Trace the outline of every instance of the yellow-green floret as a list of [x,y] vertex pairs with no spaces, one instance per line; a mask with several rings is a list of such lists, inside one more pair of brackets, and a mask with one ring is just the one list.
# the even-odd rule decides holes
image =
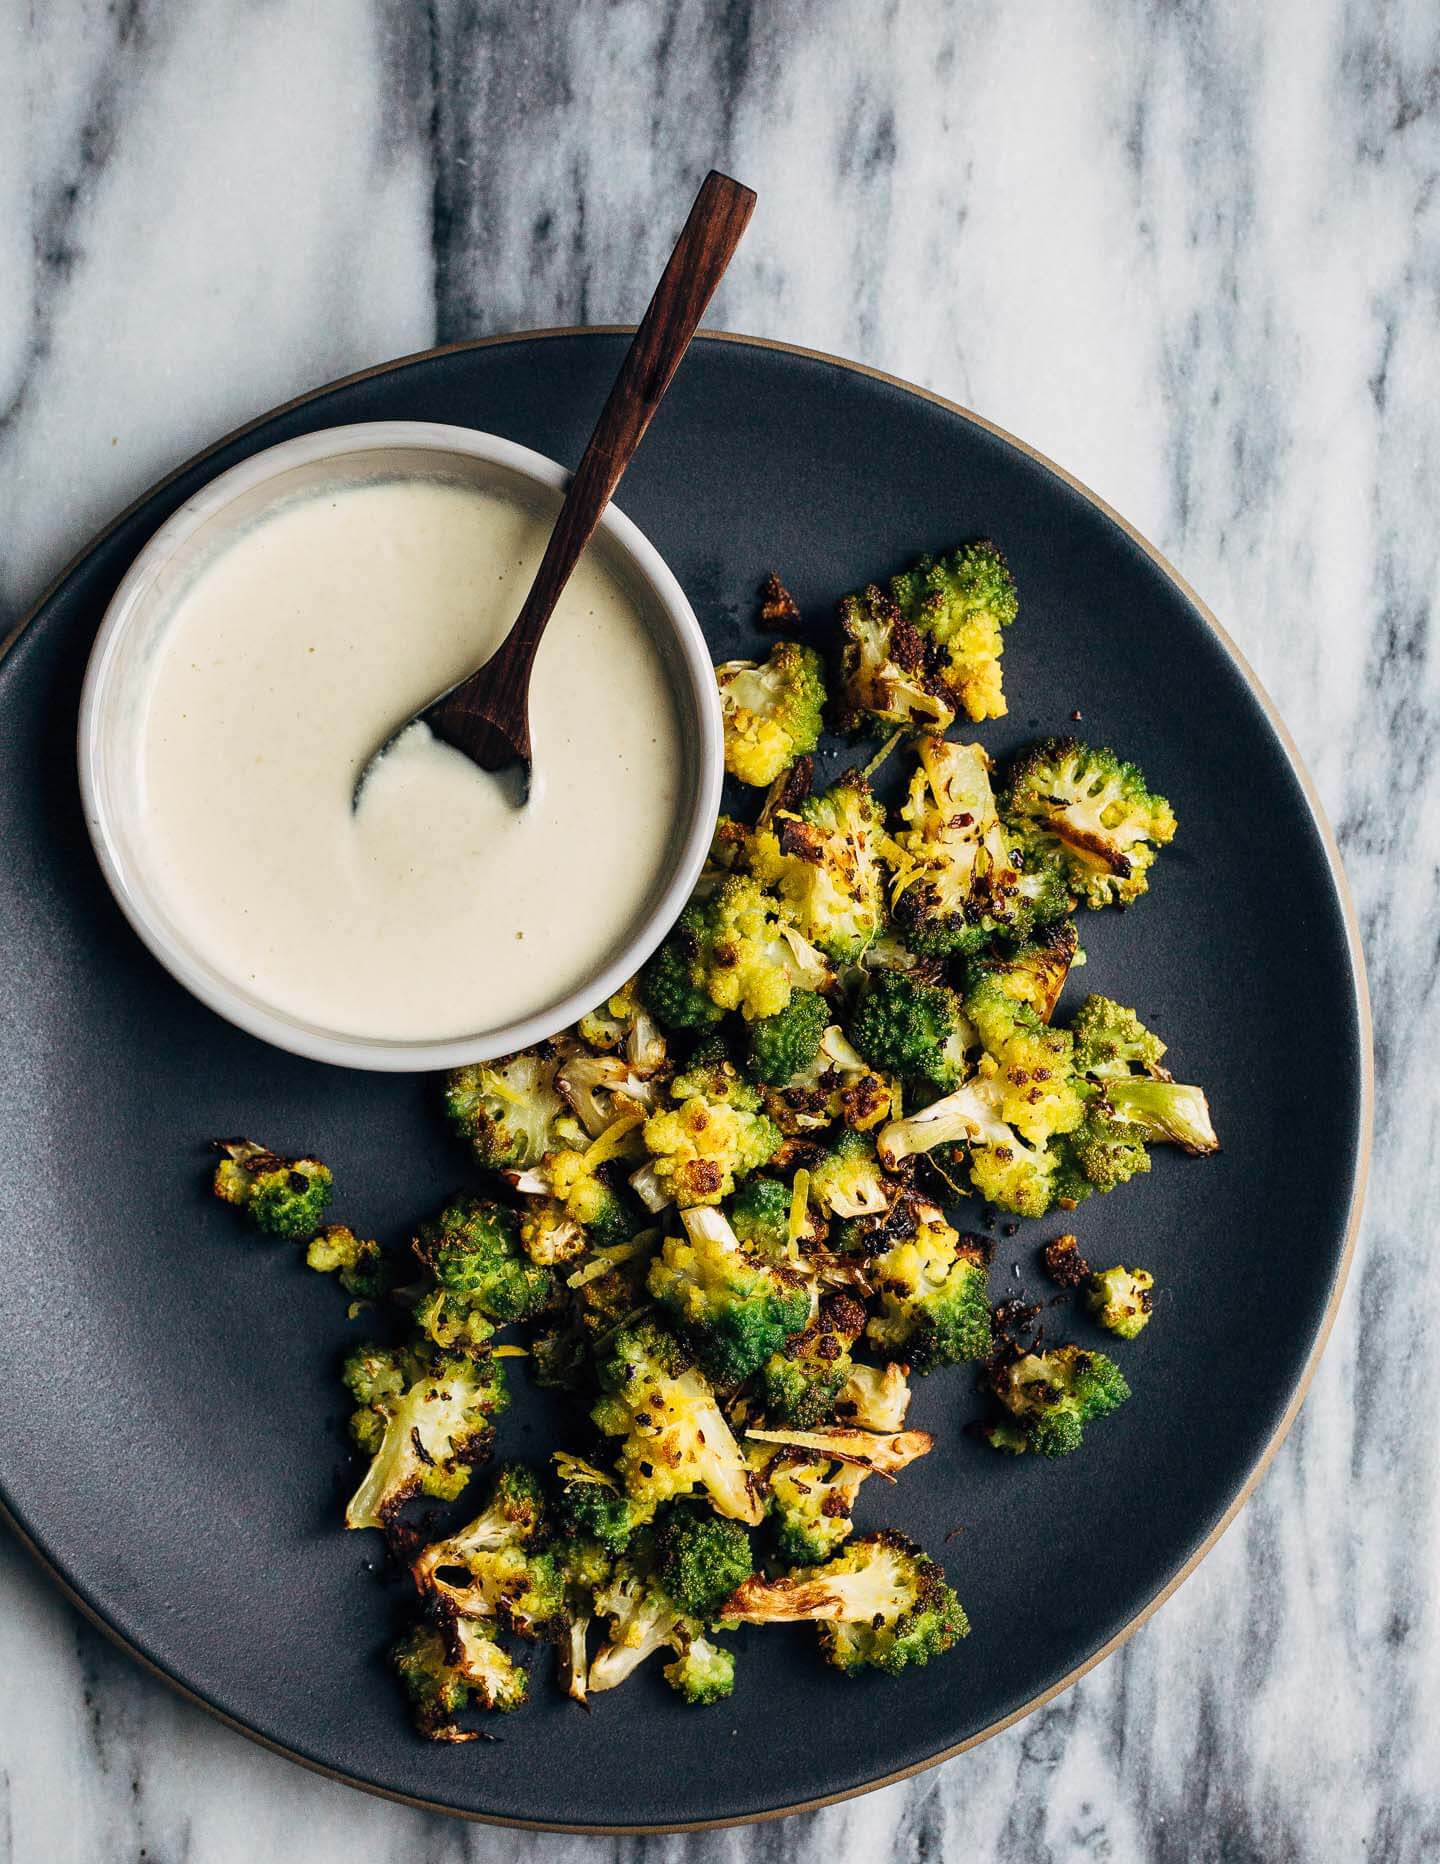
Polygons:
[[1037,743],[1010,762],[1000,806],[1006,821],[1030,849],[1043,855],[1058,854],[1074,891],[1092,908],[1130,904],[1148,888],[1147,876],[1158,851],[1175,836],[1176,820],[1168,800],[1151,791],[1136,764],[1121,761],[1108,748],[1092,748],[1073,738],[1050,738]]
[[755,831],[750,843],[749,858],[751,874],[776,892],[789,909],[802,935],[836,962],[855,962],[882,932],[885,916],[885,879],[879,851],[885,836],[885,816],[863,775],[852,770],[821,793],[808,796],[790,808],[780,808]]
[[1086,1300],[1092,1314],[1101,1326],[1127,1340],[1136,1338],[1149,1322],[1152,1310],[1154,1279],[1152,1274],[1142,1269],[1130,1269],[1118,1266],[1092,1274],[1086,1286]]
[[224,1155],[214,1172],[213,1187],[216,1197],[241,1209],[263,1233],[298,1242],[314,1236],[333,1192],[331,1169],[315,1158],[286,1159],[251,1140],[216,1141],[217,1149]]
[[989,1373],[988,1386],[1007,1414],[985,1432],[995,1447],[1015,1454],[1029,1449],[1050,1458],[1069,1454],[1080,1446],[1086,1425],[1113,1412],[1130,1397],[1130,1388],[1121,1371],[1107,1356],[1067,1344],[1046,1351],[1020,1354]]
[[766,788],[799,757],[814,750],[821,732],[825,690],[822,661],[814,648],[791,641],[777,641],[764,662],[736,661],[715,668],[723,712],[726,769],[743,783]]

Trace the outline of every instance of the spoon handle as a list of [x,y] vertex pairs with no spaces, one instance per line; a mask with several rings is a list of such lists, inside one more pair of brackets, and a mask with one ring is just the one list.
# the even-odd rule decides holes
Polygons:
[[559,597],[659,405],[752,215],[755,192],[713,170],[701,187],[568,488],[536,576],[513,628],[492,660],[443,699],[430,715],[443,732],[446,714],[481,714],[488,722],[502,718],[525,733],[526,743],[515,747],[528,758],[527,689],[533,656]]

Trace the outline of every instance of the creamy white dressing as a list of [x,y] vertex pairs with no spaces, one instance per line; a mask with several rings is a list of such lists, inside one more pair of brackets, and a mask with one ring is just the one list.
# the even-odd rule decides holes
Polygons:
[[348,487],[281,506],[230,543],[183,594],[160,642],[142,735],[143,820],[170,916],[214,966],[281,1011],[336,1032],[406,1041],[479,1033],[543,1008],[583,984],[618,947],[664,876],[682,777],[682,745],[674,695],[652,634],[598,551],[587,550],[564,593],[537,655],[530,697],[535,779],[529,804],[516,811],[496,781],[416,726],[386,753],[352,810],[352,790],[363,761],[390,728],[488,658],[511,625],[543,550],[551,521],[502,497],[451,483],[415,478]]

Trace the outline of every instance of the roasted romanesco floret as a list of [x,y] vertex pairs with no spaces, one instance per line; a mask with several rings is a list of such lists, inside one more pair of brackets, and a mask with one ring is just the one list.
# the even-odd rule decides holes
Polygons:
[[916,740],[917,767],[900,813],[904,824],[883,848],[892,869],[891,896],[893,917],[902,937],[919,954],[936,957],[973,951],[997,934],[1021,939],[1032,925],[1060,916],[1067,903],[1056,862],[1041,851],[1025,855],[999,818],[990,779],[990,761],[982,746],[958,744],[926,733]]
[[522,1169],[537,1162],[546,1150],[557,1144],[556,1123],[567,1111],[553,1083],[560,1057],[553,1051],[530,1050],[489,1062],[466,1065],[446,1076],[445,1106],[452,1125],[471,1145],[480,1164],[494,1170]]
[[763,788],[772,783],[798,757],[814,750],[821,731],[825,691],[822,661],[814,648],[790,641],[777,641],[765,662],[732,661],[715,668],[723,712],[726,769],[744,783]]
[[752,1374],[793,1335],[807,1328],[815,1312],[814,1284],[794,1268],[767,1260],[762,1253],[741,1243],[723,1214],[713,1207],[682,1209],[683,1237],[667,1237],[649,1270],[648,1288],[692,1344],[705,1371],[722,1386],[735,1386]]
[[751,1579],[738,1588],[725,1607],[726,1618],[757,1624],[811,1619],[819,1625],[822,1649],[828,1661],[851,1676],[872,1667],[894,1675],[910,1665],[922,1665],[953,1647],[970,1630],[965,1614],[938,1565],[902,1535],[888,1530],[858,1538],[834,1559],[810,1571],[773,1580]]
[[448,1613],[437,1623],[423,1623],[394,1645],[390,1659],[409,1697],[416,1729],[431,1740],[454,1744],[480,1739],[479,1732],[462,1729],[455,1717],[469,1707],[507,1712],[520,1706],[527,1697],[527,1677],[499,1643],[493,1626]]
[[214,1172],[213,1187],[216,1197],[243,1210],[261,1232],[299,1242],[315,1235],[333,1191],[331,1170],[316,1158],[285,1159],[251,1140],[216,1141],[216,1148],[224,1155]]
[[803,936],[836,962],[854,962],[881,933],[885,916],[885,879],[879,849],[885,837],[885,817],[864,776],[852,770],[823,792],[776,811],[751,837],[749,861],[754,876],[781,896]]
[[467,1195],[457,1195],[434,1220],[423,1223],[413,1245],[416,1255],[433,1276],[439,1290],[448,1297],[452,1311],[473,1309],[499,1325],[528,1318],[553,1301],[556,1285],[550,1272],[527,1259],[520,1247],[516,1213],[496,1203]]
[[654,1112],[644,1123],[643,1138],[662,1206],[668,1198],[684,1209],[696,1205],[717,1203],[733,1191],[737,1181],[767,1163],[782,1142],[779,1130],[762,1110],[759,1093],[727,1062],[704,1062],[671,1081],[670,1104]]
[[1091,908],[1130,904],[1148,888],[1147,876],[1159,848],[1169,843],[1176,831],[1175,815],[1166,799],[1151,792],[1137,765],[1120,761],[1110,749],[1088,747],[1074,738],[1051,738],[1035,744],[1010,762],[1000,805],[1006,821],[1032,851],[1062,858],[1070,885]]
[[987,1384],[1008,1415],[985,1429],[994,1447],[1016,1454],[1029,1449],[1048,1457],[1059,1457],[1079,1448],[1086,1424],[1113,1412],[1131,1395],[1129,1386],[1116,1364],[1103,1354],[1088,1352],[1075,1345],[1062,1345],[1046,1351],[1019,1354],[988,1373]]
[[779,1088],[811,1069],[816,1061],[822,1037],[830,1021],[830,1008],[825,998],[814,992],[794,990],[786,1007],[772,1016],[760,1018],[749,1025],[746,1071],[752,1081]]
[[491,1420],[509,1401],[499,1362],[441,1354],[415,1347],[392,1349],[372,1345],[359,1347],[346,1358],[342,1377],[356,1404],[350,1427],[357,1446],[371,1457],[370,1467],[345,1512],[347,1528],[387,1527],[406,1500],[418,1493],[452,1501],[465,1489],[473,1466],[487,1455],[494,1435]]
[[1092,1275],[1086,1285],[1086,1302],[1100,1326],[1127,1340],[1136,1338],[1149,1322],[1152,1310],[1154,1278],[1148,1271],[1117,1266]]
[[813,1429],[785,1427],[748,1430],[747,1452],[775,1529],[777,1551],[782,1560],[797,1564],[814,1564],[831,1558],[853,1531],[852,1512],[862,1484],[873,1474],[891,1478],[933,1448],[934,1438],[925,1431],[878,1432],[850,1425],[826,1425]]
[[601,1431],[622,1439],[614,1462],[626,1493],[639,1502],[656,1504],[703,1488],[718,1513],[756,1525],[764,1512],[750,1484],[748,1469],[709,1384],[671,1334],[647,1318],[623,1325],[601,1347],[596,1368],[602,1395],[590,1414]]
[[393,1267],[380,1244],[376,1240],[358,1237],[346,1225],[330,1225],[319,1231],[310,1241],[306,1255],[307,1265],[318,1272],[334,1274],[340,1286],[359,1301],[376,1301],[388,1293],[393,1281]]
[[938,560],[926,557],[891,582],[892,593],[901,610],[925,639],[941,690],[955,711],[976,722],[1005,716],[1007,710],[1001,678],[1002,630],[1012,622],[1018,609],[1014,582],[999,548],[987,541],[967,545]]
[[803,1429],[813,1428],[830,1418],[852,1372],[851,1348],[866,1326],[866,1311],[859,1299],[844,1291],[826,1295],[820,1302],[816,1318],[802,1331],[792,1336],[760,1368],[756,1389],[766,1420]]
[[993,1339],[987,1280],[987,1246],[981,1237],[958,1235],[936,1205],[916,1199],[913,1206],[916,1224],[913,1236],[897,1243],[870,1263],[868,1274],[879,1296],[879,1311],[869,1320],[866,1337],[886,1352],[924,1372],[939,1366],[983,1360],[992,1351]]
[[830,987],[834,973],[821,952],[804,938],[785,909],[749,875],[735,874],[726,877],[706,899],[691,903],[642,974],[641,986],[647,1005],[662,1024],[675,1029],[702,1029],[713,1026],[726,1011],[738,1011],[748,1021],[783,1011],[795,989],[823,991]]
[[905,972],[883,971],[871,975],[859,996],[850,1021],[850,1036],[865,1059],[884,1073],[931,1083],[943,1091],[957,1086],[968,1071],[967,1052],[977,1040],[954,991],[942,984],[932,983]]

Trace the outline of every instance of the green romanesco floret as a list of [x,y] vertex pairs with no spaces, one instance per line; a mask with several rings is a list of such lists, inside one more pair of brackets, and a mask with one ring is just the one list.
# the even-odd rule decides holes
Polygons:
[[994,1446],[1016,1454],[1028,1449],[1050,1458],[1068,1454],[1080,1446],[1086,1424],[1110,1414],[1129,1398],[1131,1389],[1117,1365],[1107,1357],[1067,1343],[1044,1352],[1023,1353],[990,1372],[987,1384],[1008,1415],[988,1432]]
[[934,648],[902,610],[892,593],[874,584],[840,601],[838,613],[844,637],[839,722],[842,730],[886,733],[898,728],[926,727],[944,732],[956,715],[937,668]]
[[700,1204],[715,1204],[732,1192],[738,1180],[765,1165],[781,1145],[781,1132],[762,1110],[759,1093],[727,1062],[708,1062],[674,1078],[670,1085],[670,1104],[657,1110],[644,1122],[643,1137],[662,1204],[668,1197],[683,1209]]
[[781,1260],[788,1252],[792,1191],[787,1185],[773,1178],[751,1177],[735,1193],[729,1205],[729,1216],[732,1228],[741,1242],[772,1260]]
[[703,1489],[720,1514],[755,1525],[763,1512],[751,1486],[748,1469],[711,1388],[674,1337],[647,1317],[623,1325],[604,1342],[597,1354],[596,1371],[603,1394],[590,1414],[601,1432],[621,1439],[614,1463],[625,1492],[639,1502],[656,1504]]
[[1177,823],[1167,799],[1151,792],[1138,766],[1119,760],[1110,749],[1089,747],[1072,738],[1050,738],[1033,745],[1010,762],[1000,805],[1004,819],[1031,850],[1061,857],[1071,887],[1091,908],[1130,904],[1148,888],[1148,872],[1160,848],[1172,841]]
[[214,1171],[213,1186],[216,1197],[243,1210],[259,1230],[276,1237],[298,1241],[314,1236],[333,1192],[331,1169],[315,1158],[286,1159],[251,1140],[216,1141],[216,1148],[224,1155]]
[[318,1272],[334,1274],[340,1286],[359,1301],[376,1301],[389,1292],[394,1280],[392,1263],[378,1241],[358,1237],[345,1225],[330,1225],[319,1231],[309,1243],[306,1254],[307,1265]]
[[1104,997],[1092,996],[1081,1005],[1073,1024],[1076,1063],[1095,1087],[1094,1115],[1098,1129],[1116,1143],[1142,1147],[1147,1142],[1176,1144],[1196,1157],[1216,1151],[1219,1145],[1204,1092],[1197,1086],[1175,1082],[1162,1064],[1166,1046],[1141,1023],[1134,1012]]
[[784,640],[774,643],[765,662],[731,661],[715,668],[723,715],[726,769],[745,784],[767,788],[797,757],[813,752],[819,739],[826,694],[821,656],[810,646]]
[[1031,939],[1006,952],[993,950],[973,957],[966,966],[967,989],[975,987],[982,979],[991,981],[1012,998],[1028,1007],[1042,1023],[1049,1023],[1071,968],[1085,962],[1078,946],[1078,936],[1073,920],[1063,919],[1038,928]]
[[1152,1310],[1154,1279],[1152,1274],[1142,1269],[1128,1269],[1122,1265],[1093,1274],[1086,1285],[1086,1302],[1100,1326],[1127,1340],[1135,1339],[1149,1322]]
[[870,977],[860,994],[849,1025],[850,1038],[862,1055],[880,1071],[910,1080],[929,1081],[944,1092],[958,1085],[968,1070],[967,1051],[976,1039],[955,993],[943,984],[931,983],[906,972],[882,971]]
[[669,1028],[701,1030],[714,1025],[726,1011],[737,1011],[748,1021],[776,1014],[787,1006],[794,990],[825,991],[833,981],[833,970],[821,952],[800,934],[787,910],[748,874],[727,875],[707,898],[691,904],[642,974],[641,987],[650,1010]]
[[681,1639],[679,1655],[662,1669],[664,1677],[686,1702],[694,1706],[706,1706],[729,1697],[733,1693],[735,1665],[733,1653],[701,1633]]
[[452,1294],[443,1288],[435,1287],[428,1290],[418,1301],[414,1310],[414,1321],[417,1331],[443,1352],[475,1356],[487,1356],[496,1330],[495,1323],[465,1295]]
[[937,560],[927,557],[892,581],[892,593],[903,614],[933,648],[929,656],[945,695],[955,709],[976,722],[1005,716],[1007,709],[1002,686],[1003,629],[1012,622],[1018,609],[1014,582],[1000,550],[992,542],[968,544]]
[[814,1066],[822,1037],[830,1021],[830,1008],[825,998],[814,992],[795,990],[785,1008],[774,1015],[761,1018],[749,1024],[746,1072],[752,1081],[779,1088]]
[[1029,1143],[1002,1117],[1001,1108],[1007,1094],[996,1062],[986,1055],[975,1078],[935,1102],[881,1129],[877,1143],[879,1156],[889,1170],[898,1169],[908,1157],[935,1152],[942,1162],[967,1168],[972,1186],[983,1200],[1026,1217],[1042,1217],[1056,1202],[1071,1204],[1084,1192],[1075,1190],[1080,1175],[1063,1142]]
[[1150,1155],[1136,1128],[1123,1126],[1106,1114],[1102,1107],[1092,1107],[1082,1125],[1057,1146],[1066,1163],[1067,1194],[1076,1204],[1095,1191],[1106,1193],[1151,1169]]
[[818,1624],[825,1659],[851,1676],[872,1667],[893,1675],[912,1665],[922,1665],[952,1648],[970,1630],[966,1616],[937,1563],[912,1542],[891,1529],[854,1539],[839,1555],[822,1566],[773,1580],[752,1579],[741,1586],[727,1603],[726,1616],[748,1624],[809,1620]]
[[1085,1117],[1087,1093],[1074,1065],[1074,1045],[1070,1032],[1043,1023],[1027,1003],[1018,1001],[991,975],[977,978],[964,999],[964,1008],[994,1069],[982,1069],[999,1087],[998,1115],[1029,1141],[1037,1145],[1055,1136],[1075,1131]]
[[533,1640],[559,1624],[566,1611],[566,1576],[553,1550],[541,1545],[545,1519],[543,1498],[537,1478],[513,1470],[502,1473],[501,1483],[484,1512],[460,1531],[426,1547],[412,1563],[411,1573],[421,1594],[435,1596],[451,1609],[471,1619],[494,1619],[519,1636]]
[[509,1401],[500,1363],[446,1355],[414,1347],[392,1349],[370,1345],[357,1348],[346,1359],[341,1377],[356,1403],[350,1429],[359,1448],[371,1457],[370,1467],[345,1512],[347,1528],[387,1527],[406,1500],[418,1493],[452,1501],[464,1490],[474,1465],[487,1455],[494,1435],[492,1419]]
[[797,1270],[770,1261],[743,1245],[720,1210],[709,1207],[694,1207],[680,1212],[686,1235],[666,1238],[650,1267],[647,1286],[693,1346],[705,1371],[723,1387],[738,1384],[758,1369],[792,1335],[807,1327],[815,1311],[814,1285]]
[[560,1057],[556,1053],[531,1049],[504,1058],[460,1067],[445,1077],[445,1108],[453,1126],[471,1145],[480,1164],[494,1170],[521,1170],[535,1163],[558,1142],[556,1123],[566,1116],[567,1108],[553,1084]]
[[1055,863],[1040,855],[1024,857],[999,817],[990,779],[990,759],[979,744],[962,745],[925,733],[915,741],[917,764],[901,814],[903,825],[883,848],[892,871],[891,902],[894,921],[906,943],[923,956],[940,957],[976,950],[999,933],[1020,940],[1035,923],[1059,916],[1066,904]]
[[747,1430],[747,1452],[775,1528],[779,1558],[794,1564],[814,1564],[831,1558],[853,1531],[852,1512],[862,1484],[873,1474],[892,1478],[934,1447],[934,1437],[923,1431],[878,1432],[854,1426],[828,1424],[815,1429],[781,1426]]
[[528,1260],[519,1244],[519,1220],[514,1212],[493,1202],[467,1195],[456,1195],[436,1219],[423,1223],[414,1244],[415,1253],[456,1306],[470,1306],[498,1325],[528,1318],[552,1302],[556,1294],[554,1279],[548,1270]]
[[755,1566],[750,1534],[742,1523],[717,1516],[713,1511],[681,1503],[668,1510],[656,1533],[657,1578],[667,1593],[686,1615],[702,1623],[710,1623],[736,1587],[751,1576]]
[[756,1378],[757,1394],[767,1420],[800,1428],[811,1428],[829,1419],[852,1371],[851,1346],[864,1330],[867,1316],[863,1304],[847,1292],[837,1292],[822,1297],[816,1317],[804,1331],[794,1336],[765,1362]]
[[654,1505],[639,1502],[623,1493],[613,1475],[564,1451],[554,1454],[559,1490],[555,1507],[562,1536],[594,1542],[610,1555],[624,1552],[635,1533],[650,1522],[655,1512]]
[[836,962],[856,962],[879,935],[885,922],[885,878],[879,851],[885,836],[885,817],[864,776],[852,770],[822,792],[776,812],[753,833],[749,851],[750,872],[783,899],[802,935]]
[[869,1133],[847,1130],[810,1166],[809,1199],[821,1211],[840,1218],[876,1217],[889,1210],[899,1187],[886,1176]]
[[1092,994],[1079,1006],[1071,1023],[1076,1068],[1094,1079],[1127,1078],[1136,1071],[1162,1080],[1170,1077],[1161,1065],[1167,1046],[1141,1023],[1133,1010],[1103,996]]
[[987,1249],[983,1238],[959,1235],[946,1221],[939,1207],[917,1199],[914,1204],[915,1235],[894,1245],[871,1262],[868,1275],[880,1298],[879,1311],[869,1320],[866,1337],[883,1350],[924,1373],[939,1366],[984,1360],[992,1350],[993,1338],[987,1280]]
[[507,1712],[519,1707],[527,1697],[527,1677],[496,1639],[493,1627],[451,1614],[439,1625],[424,1622],[394,1645],[390,1658],[410,1701],[413,1720],[419,1732],[434,1741],[456,1744],[479,1739],[479,1732],[462,1730],[455,1718],[468,1707]]

